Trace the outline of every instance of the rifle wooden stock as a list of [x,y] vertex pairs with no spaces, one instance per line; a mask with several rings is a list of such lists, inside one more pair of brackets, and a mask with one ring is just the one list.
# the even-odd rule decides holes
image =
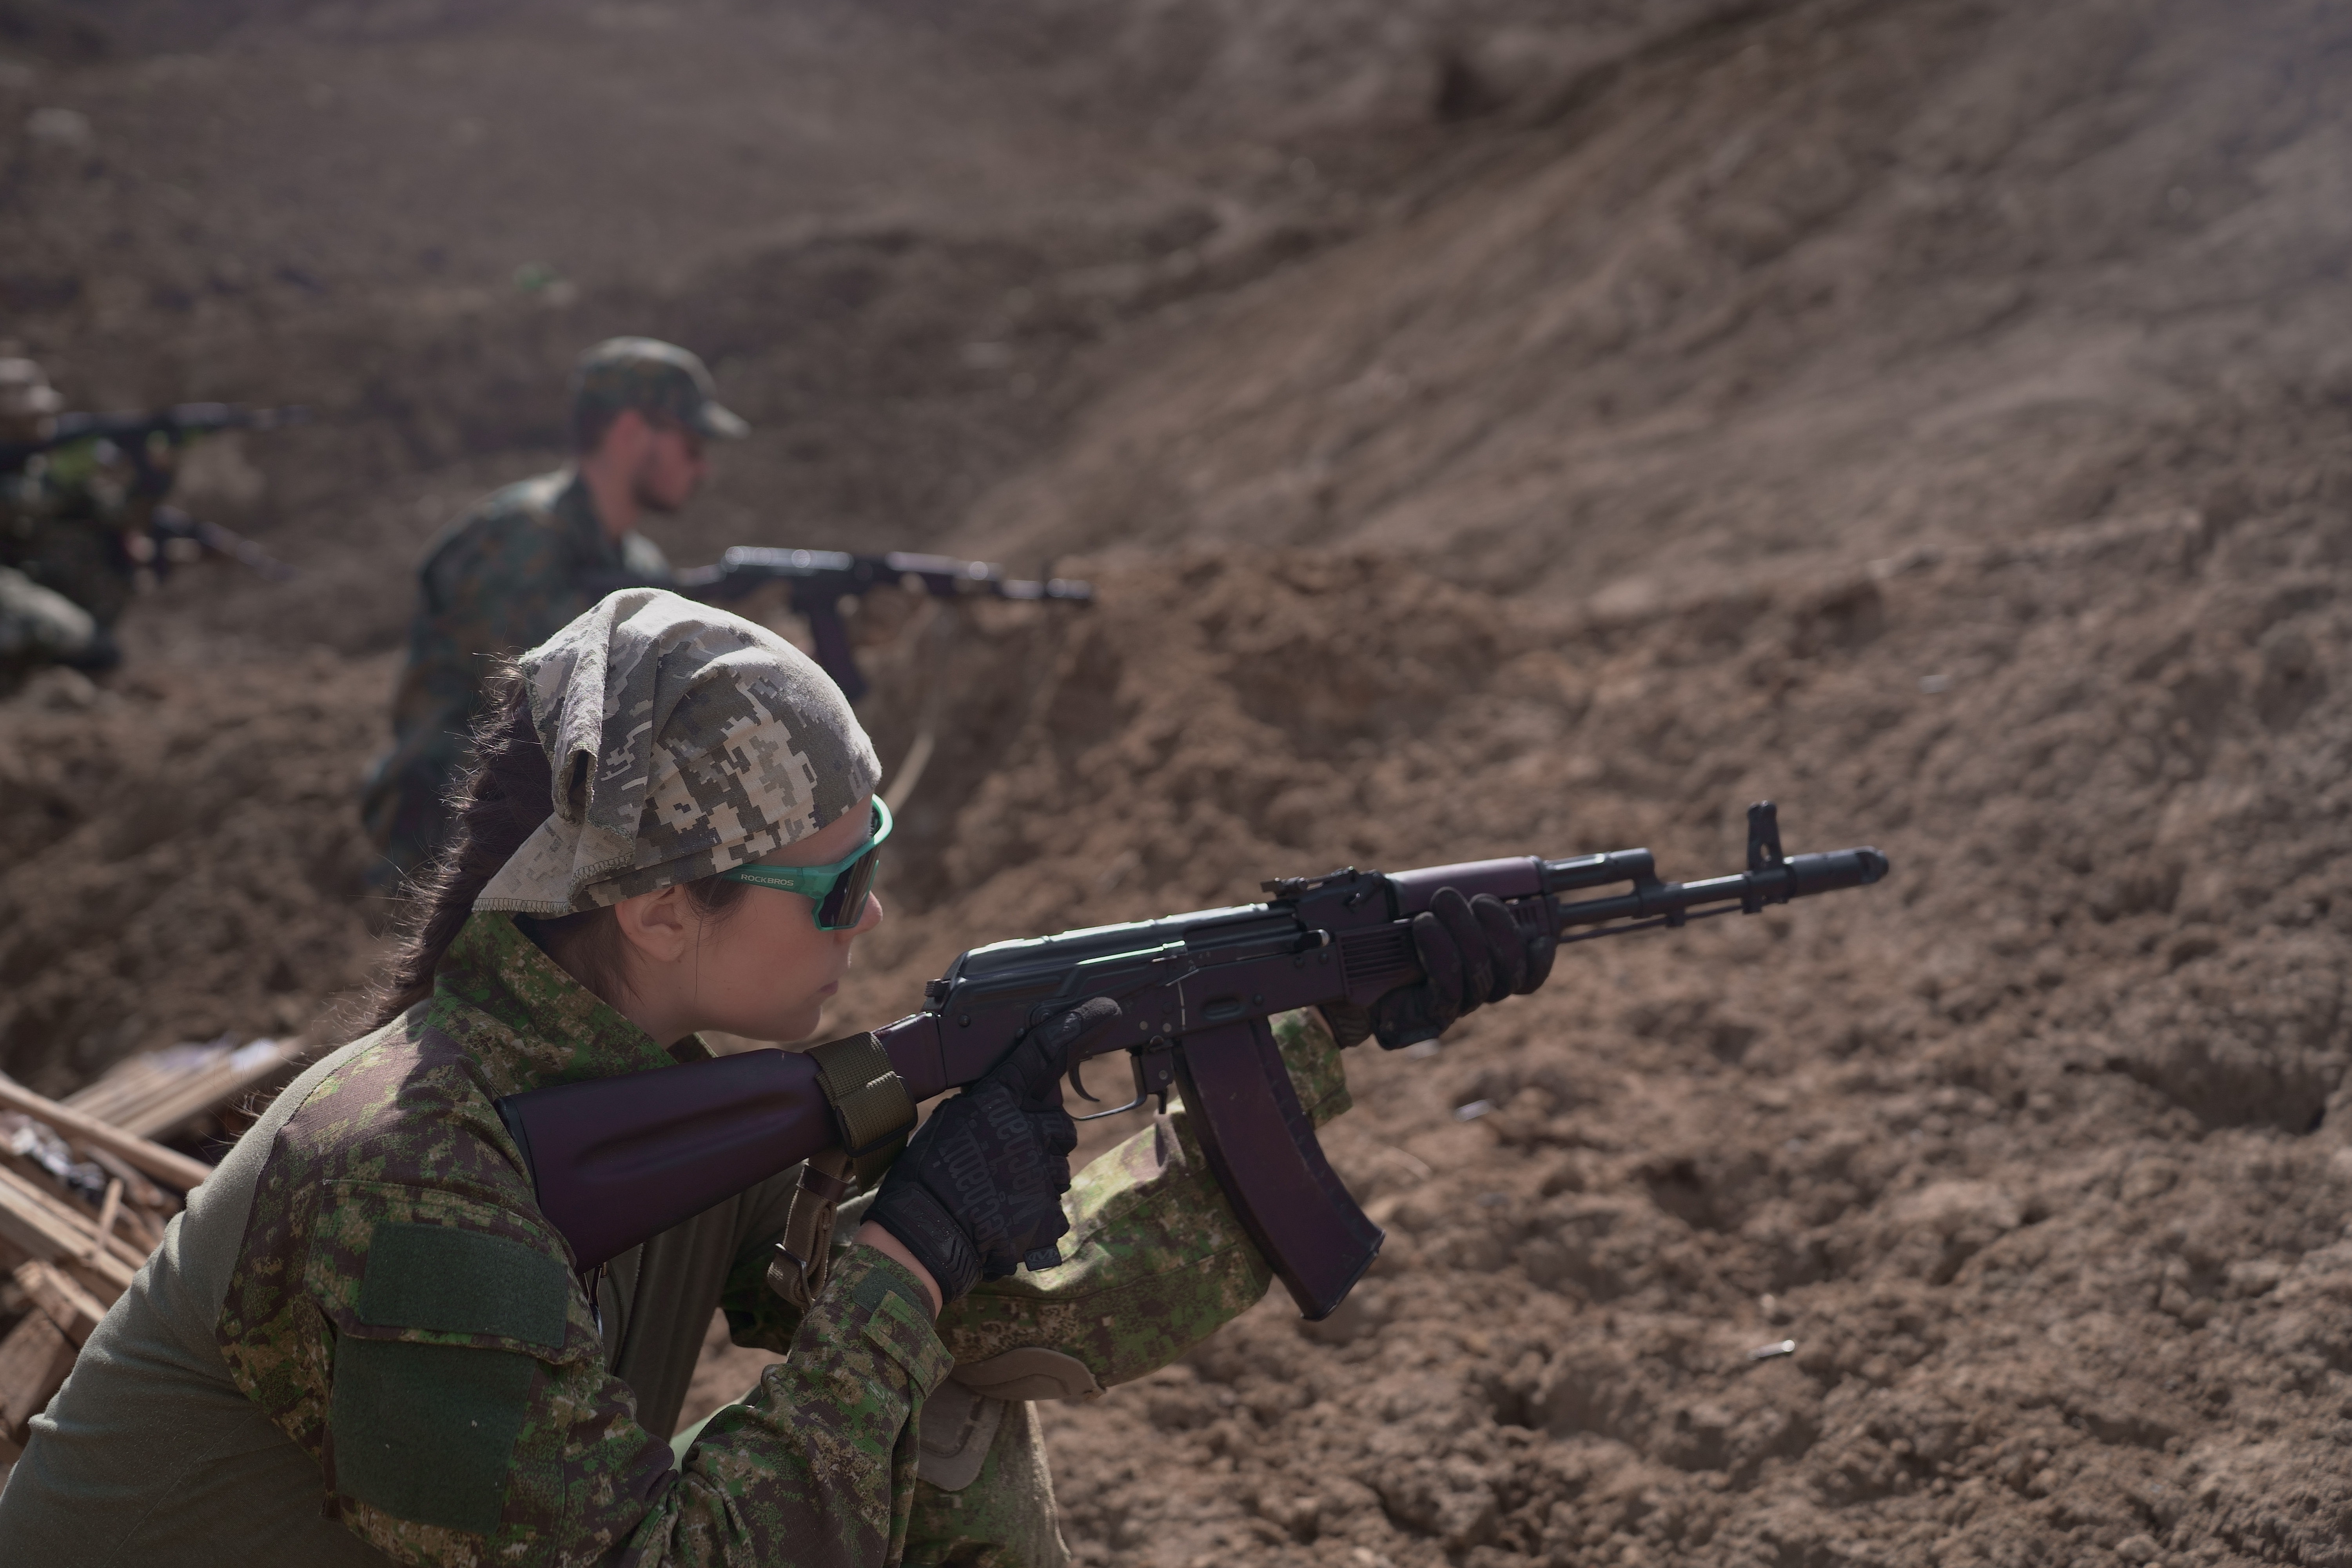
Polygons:
[[812,1062],[801,1056],[770,1048],[612,1079],[556,1085],[499,1100],[499,1111],[532,1172],[540,1209],[571,1244],[575,1267],[583,1272],[835,1143],[835,1129]]
[[[1562,942],[1654,928],[1879,881],[1889,867],[1874,847],[1784,858],[1770,802],[1751,807],[1748,870],[1689,884],[1659,881],[1647,849],[1554,860],[1529,856],[1423,868],[1392,875],[1353,870],[1267,884],[1269,901],[971,949],[927,987],[925,1009],[875,1032],[914,1101],[975,1081],[1034,1024],[1097,995],[1119,1001],[1123,1017],[1087,1044],[1088,1058],[1129,1053],[1137,1093],[1126,1110],[1180,1087],[1211,1166],[1245,1228],[1308,1319],[1335,1310],[1376,1256],[1383,1237],[1329,1168],[1273,1040],[1268,1019],[1297,1007],[1343,1003],[1362,1006],[1422,977],[1408,925],[1442,887],[1497,896],[1529,930],[1547,926]],[[500,1110],[531,1167],[541,1210],[569,1241],[583,1270],[835,1143],[836,1136],[812,1062],[790,1052],[767,1051],[532,1091],[500,1101]],[[1630,891],[1580,900],[1561,895],[1620,883]],[[1082,1098],[1094,1100],[1073,1061],[1072,1082]]]

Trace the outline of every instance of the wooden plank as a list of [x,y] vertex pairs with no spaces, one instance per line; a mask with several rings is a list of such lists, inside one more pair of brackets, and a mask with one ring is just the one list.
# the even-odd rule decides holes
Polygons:
[[304,1054],[307,1047],[299,1037],[283,1040],[259,1039],[242,1047],[180,1047],[128,1059],[61,1103],[122,1131],[151,1139],[170,1133],[195,1118],[230,1105],[253,1088],[283,1072]]
[[86,1256],[94,1261],[107,1250],[107,1243],[115,1236],[115,1226],[121,1211],[124,1184],[119,1178],[109,1182],[95,1226],[95,1234]]
[[124,1182],[126,1201],[136,1211],[148,1215],[168,1216],[183,1206],[175,1196],[156,1184],[118,1156],[107,1150],[76,1145],[76,1152],[84,1152],[111,1176]]
[[16,1183],[9,1179],[14,1173],[0,1170],[0,1235],[34,1259],[51,1261],[79,1253],[88,1243],[89,1236],[59,1223],[47,1205],[29,1200]]
[[121,1238],[131,1244],[134,1249],[150,1256],[164,1240],[164,1222],[138,1208],[126,1206],[122,1222],[123,1231]]
[[39,1310],[47,1314],[76,1345],[85,1344],[108,1309],[69,1277],[48,1264],[33,1260],[16,1269],[13,1278]]
[[[15,1169],[0,1167],[0,1185],[18,1194],[24,1201],[37,1205],[58,1224],[82,1239],[74,1255],[89,1254],[98,1239],[95,1216],[83,1205],[58,1193],[47,1179],[29,1178]],[[104,1252],[134,1268],[144,1261],[148,1249],[118,1234],[105,1238]]]
[[28,1421],[45,1408],[70,1372],[79,1349],[43,1310],[28,1313],[0,1344],[0,1436],[20,1446],[26,1440]]
[[119,1129],[36,1093],[4,1075],[0,1075],[0,1103],[44,1121],[63,1137],[109,1150],[150,1176],[183,1191],[192,1190],[211,1175],[214,1167]]
[[63,1101],[72,1108],[140,1136],[152,1136],[155,1127],[154,1110],[192,1080],[209,1078],[226,1052],[212,1053],[212,1060],[191,1064],[180,1070],[168,1070],[152,1058],[131,1058]]
[[160,1099],[143,1112],[134,1131],[143,1136],[159,1137],[176,1131],[206,1114],[226,1115],[245,1100],[257,1085],[285,1074],[293,1056],[280,1055],[272,1050],[242,1066],[233,1062],[177,1088],[174,1093]]
[[15,1173],[0,1167],[0,1235],[37,1260],[63,1266],[109,1301],[127,1288],[143,1254],[127,1260],[120,1254],[130,1247],[118,1237],[104,1253],[86,1258],[96,1233],[89,1222],[39,1192]]
[[[154,1217],[159,1205],[165,1217],[182,1207],[175,1197],[160,1205],[143,1202],[141,1194],[162,1199],[166,1192],[127,1164],[104,1152],[76,1145],[71,1152],[79,1159],[92,1158],[123,1190],[116,1222],[118,1235],[131,1245],[122,1256],[142,1255],[161,1244],[163,1220]],[[81,1215],[89,1215],[79,1194],[63,1188],[52,1172],[31,1158],[11,1153],[0,1143],[0,1166],[15,1173],[49,1198]],[[11,1271],[15,1263],[0,1259],[0,1274]]]
[[191,1077],[206,1073],[226,1058],[229,1049],[225,1042],[210,1045],[181,1045],[125,1058],[87,1086],[64,1098],[63,1103],[120,1128],[148,1137],[152,1133],[143,1122],[147,1110]]
[[101,1304],[110,1305],[128,1289],[128,1282],[123,1279],[121,1266],[110,1259],[96,1264],[83,1258],[66,1258],[58,1260],[54,1266],[72,1279]]
[[130,1118],[163,1090],[170,1077],[151,1056],[125,1059],[88,1085],[65,1098],[62,1103],[131,1131]]

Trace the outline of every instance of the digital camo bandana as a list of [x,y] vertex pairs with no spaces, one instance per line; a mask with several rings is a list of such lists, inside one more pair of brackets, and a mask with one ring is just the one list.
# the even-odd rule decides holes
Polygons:
[[881,769],[876,752],[836,686],[814,661],[768,628],[664,590],[635,587],[613,593],[519,661],[535,725],[551,763],[553,814],[483,888],[473,907],[548,917],[579,912],[731,868],[817,832],[877,787]]

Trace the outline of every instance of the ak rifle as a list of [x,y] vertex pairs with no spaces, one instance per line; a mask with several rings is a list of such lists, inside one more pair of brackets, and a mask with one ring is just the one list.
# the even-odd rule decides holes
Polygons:
[[306,421],[307,410],[301,407],[257,408],[226,403],[205,402],[176,405],[148,411],[103,413],[67,412],[53,416],[48,432],[35,441],[0,443],[0,472],[17,472],[35,457],[88,441],[104,440],[112,444],[137,469],[142,481],[138,492],[159,498],[170,489],[168,476],[157,481],[155,474],[165,466],[156,461],[152,449],[158,446],[172,450],[192,440],[230,429],[269,430]]
[[845,599],[859,599],[877,587],[894,587],[942,598],[985,596],[1015,601],[1053,601],[1085,605],[1094,597],[1088,584],[1057,578],[1041,582],[1007,579],[994,564],[907,552],[868,556],[829,551],[739,546],[728,549],[717,563],[677,571],[674,586],[691,596],[718,604],[741,597],[768,583],[788,585],[791,608],[808,621],[817,660],[853,703],[863,698],[867,685],[856,666],[840,606]]
[[264,408],[215,402],[179,404],[148,411],[104,413],[68,412],[53,416],[47,433],[32,442],[0,443],[0,473],[19,473],[36,459],[82,444],[104,443],[129,469],[129,497],[148,506],[142,536],[123,542],[133,552],[121,563],[125,572],[145,566],[163,577],[176,563],[212,552],[238,562],[269,581],[288,581],[299,574],[254,541],[218,523],[166,504],[176,479],[175,462],[179,448],[199,438],[231,429],[272,430],[308,421],[308,411],[300,406]]
[[[1548,926],[1561,943],[1654,930],[1880,881],[1889,861],[1874,847],[1785,857],[1771,802],[1749,807],[1747,869],[1691,883],[1661,881],[1647,848],[1556,859],[1522,856],[1385,874],[1354,869],[1265,884],[1267,901],[970,949],[926,987],[923,1010],[871,1033],[914,1103],[979,1079],[1032,1025],[1098,995],[1117,1000],[1124,1016],[1085,1044],[1085,1056],[1129,1055],[1135,1097],[1106,1116],[1180,1092],[1213,1171],[1251,1237],[1309,1320],[1336,1310],[1376,1256],[1384,1234],[1357,1205],[1326,1160],[1278,1052],[1267,1020],[1286,1010],[1342,1002],[1360,1006],[1423,978],[1408,926],[1443,888],[1496,895],[1527,931]],[[907,1131],[901,1125],[850,1147],[855,1088],[830,1099],[811,1055],[766,1048],[692,1064],[527,1091],[498,1103],[530,1168],[540,1209],[566,1238],[583,1271],[827,1148],[868,1153]],[[1088,1096],[1074,1059],[1072,1086]]]

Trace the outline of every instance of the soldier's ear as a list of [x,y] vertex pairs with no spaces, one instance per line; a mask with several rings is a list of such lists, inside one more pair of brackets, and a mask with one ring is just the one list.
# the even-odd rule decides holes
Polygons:
[[684,886],[674,885],[621,900],[613,906],[615,921],[625,948],[633,957],[660,964],[676,964],[693,951],[697,923],[689,918]]

